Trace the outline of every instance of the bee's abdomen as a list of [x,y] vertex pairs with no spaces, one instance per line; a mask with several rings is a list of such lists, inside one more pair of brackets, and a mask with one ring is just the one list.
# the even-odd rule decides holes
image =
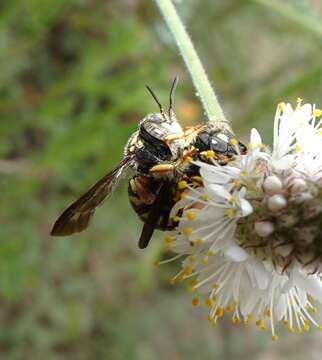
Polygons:
[[[146,221],[151,210],[154,205],[154,202],[159,191],[161,183],[152,178],[144,176],[136,176],[131,178],[129,182],[128,191],[129,200],[134,210],[142,221],[144,222]],[[173,228],[173,222],[169,219],[169,215],[174,202],[173,198],[170,194],[169,198],[164,200],[162,206],[160,210],[160,216],[156,228],[162,230],[168,230]]]

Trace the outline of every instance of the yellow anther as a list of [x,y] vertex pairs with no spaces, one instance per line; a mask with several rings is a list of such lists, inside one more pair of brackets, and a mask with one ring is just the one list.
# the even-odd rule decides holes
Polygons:
[[320,109],[316,109],[318,108],[314,109],[313,114],[315,117],[320,117],[322,114],[322,110]]
[[296,100],[296,101],[298,104],[302,102],[304,100],[302,98],[298,97]]
[[193,268],[190,266],[188,265],[184,267],[183,270],[183,275],[191,275],[193,271]]
[[275,342],[278,340],[278,336],[277,335],[273,335],[272,337],[272,341]]
[[161,261],[157,260],[154,262],[154,266],[159,267],[160,266],[160,262]]
[[195,287],[197,283],[197,280],[195,279],[193,279],[188,282],[189,286],[188,291],[191,293],[195,292],[196,288]]
[[235,309],[234,308],[233,304],[228,304],[225,309],[226,312],[231,312]]
[[260,327],[261,328],[265,326],[265,323],[263,319],[260,319],[256,320],[256,326]]
[[195,220],[197,215],[195,211],[191,210],[187,212],[186,215],[189,221],[190,220],[192,221]]
[[189,162],[193,161],[193,158],[190,156],[186,156],[185,159],[185,161]]
[[233,145],[237,145],[238,143],[237,139],[233,138],[230,140],[230,143]]
[[284,102],[282,102],[278,104],[278,107],[280,111],[284,112],[286,108],[286,103]]
[[164,238],[164,242],[167,244],[171,244],[173,241],[173,237],[170,235],[165,235]]
[[317,328],[318,330],[322,330],[322,325],[318,325]]
[[283,319],[283,324],[286,326],[288,326],[289,322],[286,318],[284,321]]
[[195,262],[196,258],[196,256],[194,255],[190,255],[188,258],[190,262]]
[[184,278],[184,274],[182,273],[177,275],[177,279],[178,281],[182,281]]
[[322,135],[322,129],[320,130],[319,130],[318,134],[321,135]]
[[271,312],[269,308],[268,307],[265,311],[265,313],[266,317],[270,318],[271,314]]
[[208,150],[206,156],[209,160],[210,159],[214,157],[215,156],[215,152],[212,150]]
[[203,265],[207,265],[209,261],[209,260],[208,256],[204,256],[206,257],[203,257],[201,261]]
[[302,152],[303,150],[302,146],[300,144],[296,144],[295,150],[297,151],[295,152]]
[[196,297],[192,299],[192,305],[195,306],[195,307],[200,305],[200,301],[199,298]]
[[173,284],[171,285],[175,284],[176,281],[180,281],[184,279],[183,278],[184,276],[182,271],[181,271],[169,280],[170,284]]
[[212,150],[209,150],[201,152],[201,156],[202,155],[208,159],[210,159],[214,158],[215,154],[216,153]]
[[248,172],[246,170],[242,170],[240,173],[241,176],[243,177],[247,177],[248,176]]
[[209,297],[205,299],[205,304],[209,307],[207,308],[211,308],[214,304],[214,300],[210,297]]
[[181,219],[181,217],[177,216],[175,216],[171,219],[175,222],[179,222]]
[[213,321],[213,316],[210,314],[208,314],[207,317],[208,321],[211,322]]
[[249,150],[253,149],[253,144],[252,143],[248,143],[247,146],[247,147]]
[[235,214],[235,209],[233,208],[228,208],[226,211],[226,215],[229,217],[233,217]]
[[306,332],[308,332],[310,329],[310,325],[308,324],[304,324],[303,326],[303,330]]
[[317,308],[316,307],[312,307],[311,306],[310,311],[315,314],[316,312],[317,314]]
[[201,200],[206,201],[208,201],[209,198],[207,194],[203,194],[201,197]]
[[184,227],[182,231],[184,235],[189,236],[192,234],[193,230],[191,227]]
[[231,319],[232,323],[237,324],[239,324],[241,320],[240,319],[238,316],[234,315]]
[[215,283],[212,285],[213,289],[217,289],[221,286],[220,285],[219,283]]
[[202,238],[198,238],[196,241],[196,245],[200,246],[200,245],[204,244],[204,240]]
[[215,252],[211,250],[210,249],[207,253],[207,256],[210,257],[215,255]]
[[223,316],[224,314],[224,309],[222,307],[218,306],[215,312],[215,315],[219,318]]
[[295,328],[290,326],[287,326],[287,330],[291,333],[295,333]]
[[177,187],[178,190],[184,190],[187,186],[187,182],[183,180],[182,180],[178,182]]

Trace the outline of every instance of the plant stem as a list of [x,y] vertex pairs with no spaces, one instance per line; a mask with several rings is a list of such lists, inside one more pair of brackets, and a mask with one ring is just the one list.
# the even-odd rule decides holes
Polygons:
[[198,95],[200,98],[204,108],[208,121],[213,123],[219,127],[230,129],[229,123],[225,117],[222,109],[218,101],[215,93],[209,81],[206,73],[191,40],[182,23],[171,0],[155,0],[155,1],[161,12],[176,42],[182,56],[191,76]]

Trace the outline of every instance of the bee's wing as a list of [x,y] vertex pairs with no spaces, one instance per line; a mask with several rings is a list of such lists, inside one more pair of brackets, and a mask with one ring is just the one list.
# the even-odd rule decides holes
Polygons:
[[51,234],[53,236],[63,236],[70,235],[77,232],[80,232],[87,228],[97,206],[107,197],[112,193],[125,171],[134,165],[134,155],[132,154],[124,157],[120,163],[94,185],[76,201],[63,212],[56,221],[52,229]]
[[169,188],[169,183],[165,182],[160,186],[159,191],[155,200],[148,215],[148,217],[144,224],[139,241],[138,245],[141,250],[147,247],[149,243],[155,229],[161,216],[164,203],[168,200]]

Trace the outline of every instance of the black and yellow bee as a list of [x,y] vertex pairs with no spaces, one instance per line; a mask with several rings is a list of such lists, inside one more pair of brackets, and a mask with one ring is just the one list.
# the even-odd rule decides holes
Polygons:
[[[211,151],[219,162],[225,163],[236,154],[236,148],[230,143],[233,136],[228,130],[219,129],[214,124],[205,124],[183,129],[177,120],[173,108],[173,96],[177,81],[177,77],[171,87],[169,99],[169,108],[166,113],[154,92],[147,85],[147,88],[158,105],[160,112],[149,114],[139,122],[138,130],[131,135],[124,149],[123,158],[117,166],[95,184],[82,196],[65,210],[54,224],[51,235],[56,236],[65,236],[85,230],[88,226],[97,206],[112,193],[119,181],[129,169],[134,170],[134,174],[129,181],[128,191],[130,203],[139,217],[143,220],[144,224],[139,241],[139,248],[145,248],[149,242],[155,229],[167,230],[173,228],[176,224],[169,216],[170,211],[176,200],[177,185],[184,178],[195,177],[199,175],[198,167],[191,164],[191,160],[207,161],[204,154]],[[247,151],[243,144],[239,143],[240,152]]]

